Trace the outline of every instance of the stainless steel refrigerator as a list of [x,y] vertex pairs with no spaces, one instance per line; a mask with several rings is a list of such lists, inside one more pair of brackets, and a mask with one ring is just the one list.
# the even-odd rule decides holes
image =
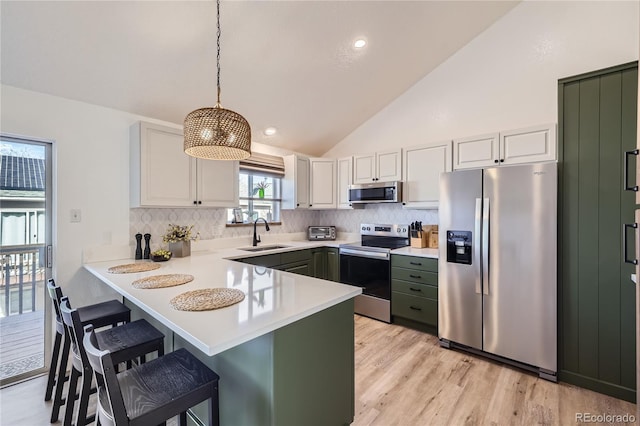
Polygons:
[[454,346],[509,362],[535,371],[545,379],[556,381],[557,359],[557,163],[541,163],[442,173],[440,181],[439,233],[439,291],[438,332],[441,345],[447,347]]

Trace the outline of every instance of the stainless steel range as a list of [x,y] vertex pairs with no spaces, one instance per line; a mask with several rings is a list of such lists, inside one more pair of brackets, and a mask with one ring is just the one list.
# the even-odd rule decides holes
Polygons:
[[362,294],[356,297],[354,309],[356,313],[387,322],[391,322],[390,295],[391,297],[390,258],[391,250],[409,245],[409,225],[360,224],[361,242],[358,244],[346,244],[340,245],[340,282],[361,287],[363,290]]

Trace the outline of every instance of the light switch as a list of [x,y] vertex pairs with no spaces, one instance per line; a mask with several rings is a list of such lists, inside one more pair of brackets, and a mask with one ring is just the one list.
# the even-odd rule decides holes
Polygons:
[[79,209],[71,209],[70,212],[70,222],[73,223],[77,223],[81,222],[81,210]]

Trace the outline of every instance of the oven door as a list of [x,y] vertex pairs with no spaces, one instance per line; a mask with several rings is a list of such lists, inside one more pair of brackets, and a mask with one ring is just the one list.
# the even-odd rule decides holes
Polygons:
[[363,294],[381,299],[390,300],[391,293],[390,278],[390,257],[389,252],[379,252],[359,250],[354,248],[340,248],[340,282],[363,288]]

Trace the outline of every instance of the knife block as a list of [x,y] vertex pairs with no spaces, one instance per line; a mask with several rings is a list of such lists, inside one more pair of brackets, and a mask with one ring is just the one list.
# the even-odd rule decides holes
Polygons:
[[429,234],[429,232],[424,232],[424,230],[421,234],[421,237],[416,237],[418,238],[411,237],[410,240],[410,246],[413,248],[426,248],[428,244]]

